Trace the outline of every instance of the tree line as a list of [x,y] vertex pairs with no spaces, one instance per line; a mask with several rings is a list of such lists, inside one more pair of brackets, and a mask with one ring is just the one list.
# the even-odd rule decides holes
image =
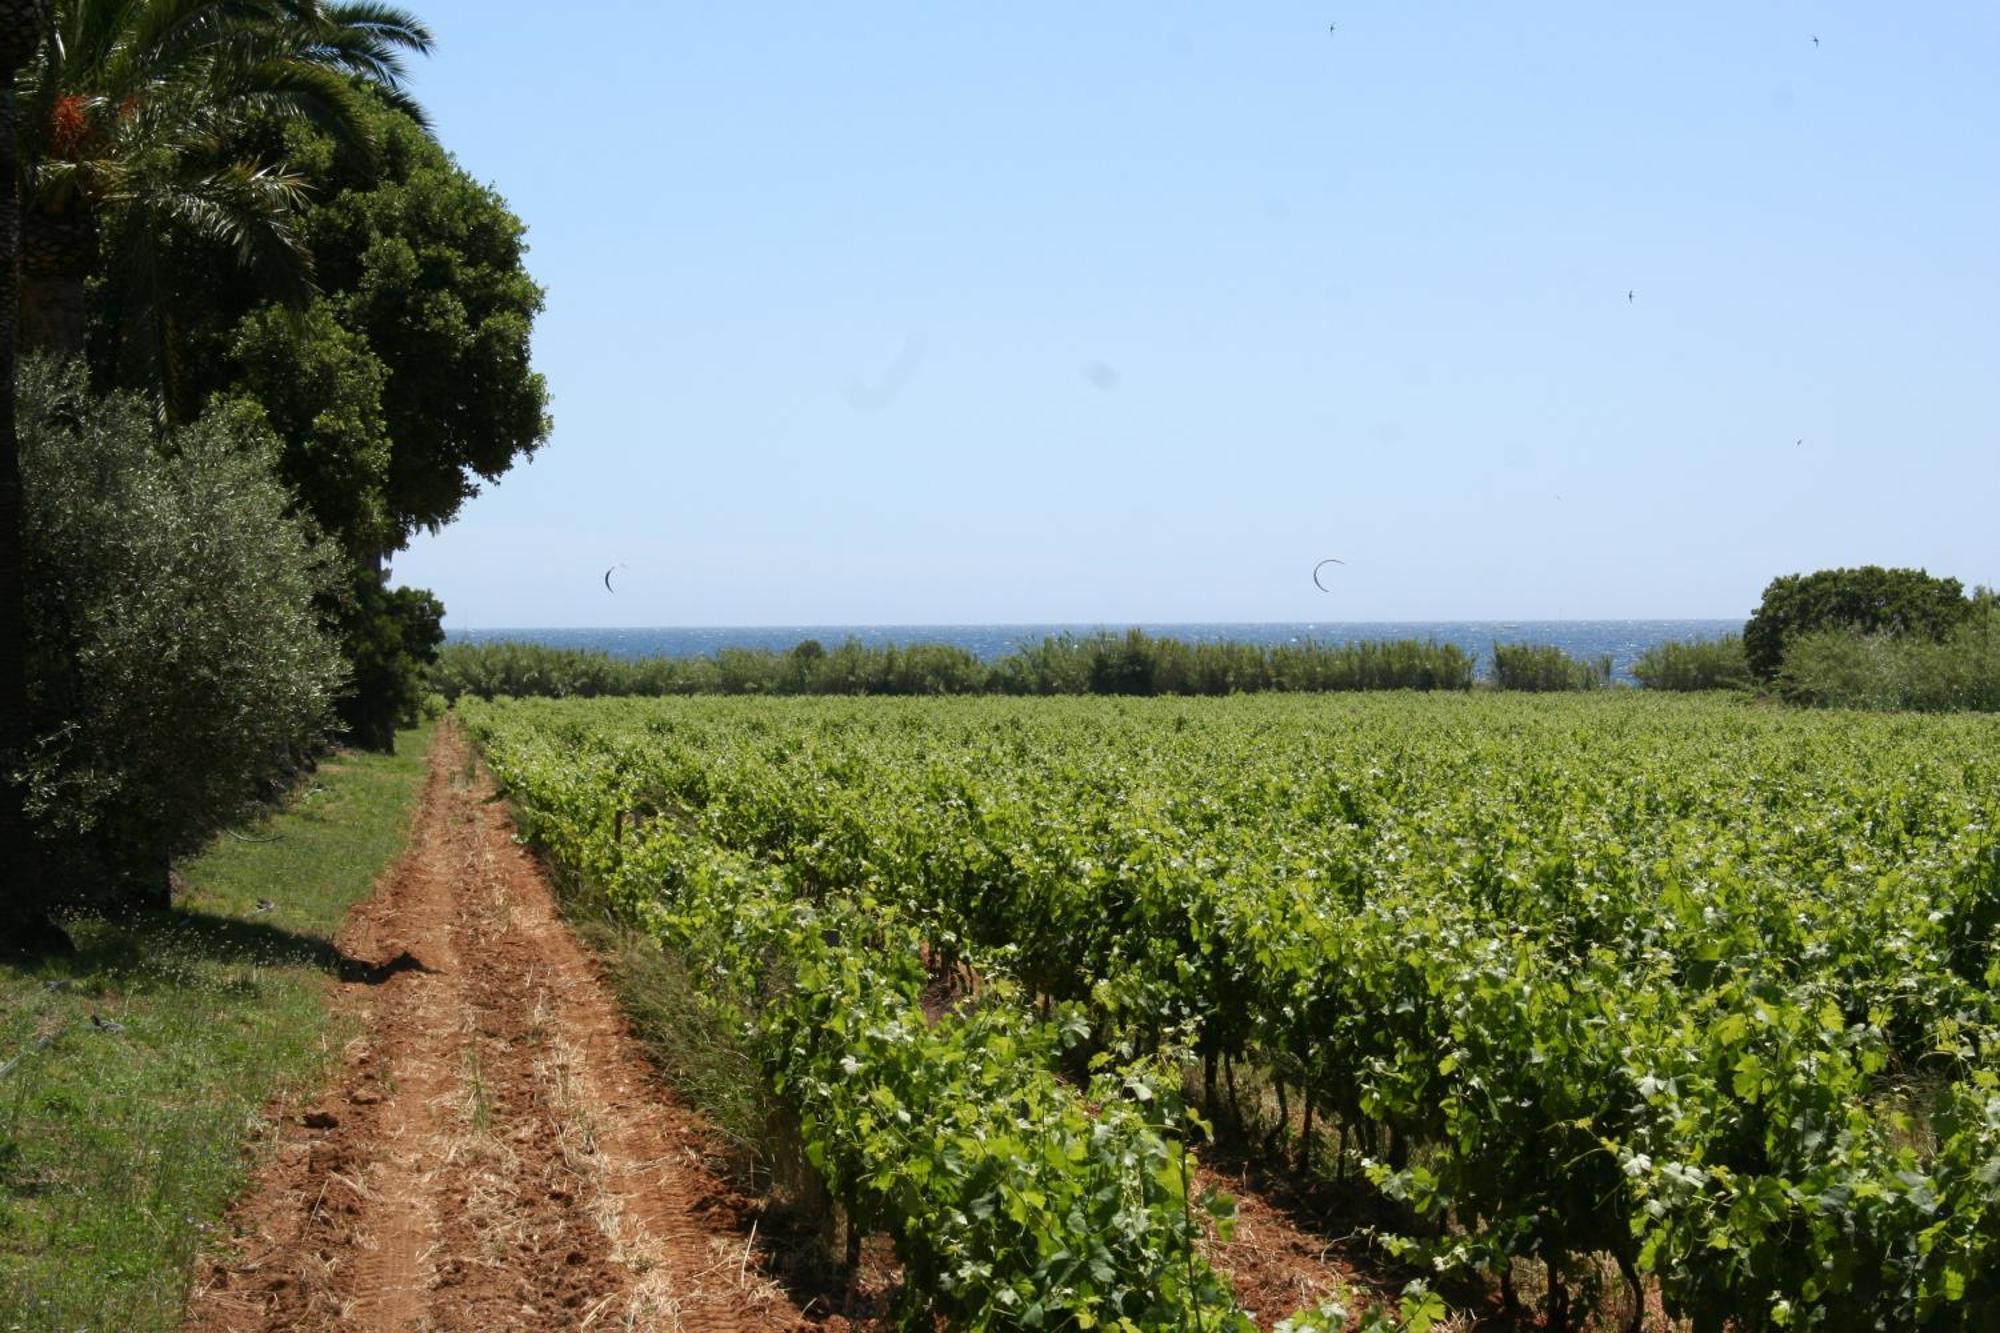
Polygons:
[[0,328],[0,768],[0,859],[7,869],[0,938],[59,947],[49,914],[63,907],[165,904],[170,860],[282,785],[330,738],[381,749],[417,714],[423,670],[442,641],[442,606],[426,591],[388,587],[387,565],[415,534],[448,524],[466,500],[547,440],[547,387],[529,363],[529,333],[544,296],[524,267],[524,227],[500,196],[468,175],[439,143],[407,84],[408,62],[431,51],[433,35],[414,13],[372,0],[0,0]]
[[[991,662],[952,644],[867,645],[854,638],[830,648],[810,638],[787,650],[729,647],[707,656],[620,658],[604,652],[513,641],[449,644],[425,672],[439,708],[465,697],[655,697],[681,695],[1224,695],[1233,693],[1473,689],[1478,663],[1455,645],[1415,639],[1264,645],[1238,641],[1187,642],[1134,630],[1052,636]],[[1796,704],[1924,710],[2000,709],[2000,604],[1991,592],[1923,572],[1867,566],[1776,578],[1740,634],[1655,644],[1637,656],[1631,671],[1640,688],[1664,691],[1762,691]],[[1494,643],[1486,683],[1497,689],[1526,692],[1599,690],[1614,684],[1611,657],[1578,658],[1556,645]]]

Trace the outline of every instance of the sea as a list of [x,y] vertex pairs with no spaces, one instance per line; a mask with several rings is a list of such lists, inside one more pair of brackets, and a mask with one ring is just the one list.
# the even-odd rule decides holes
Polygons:
[[[1614,680],[1630,682],[1632,662],[1648,648],[1665,641],[1713,638],[1741,631],[1743,621],[1731,619],[1612,620],[1205,623],[1143,623],[1136,626],[1148,634],[1194,642],[1237,641],[1266,645],[1311,642],[1330,645],[1367,640],[1418,638],[1456,645],[1474,659],[1482,676],[1489,670],[1494,643],[1552,644],[1579,658],[1612,657]],[[1046,624],[912,625],[815,625],[739,627],[577,628],[490,628],[449,630],[449,642],[478,643],[513,641],[599,651],[621,658],[706,656],[726,647],[785,650],[809,638],[831,648],[851,638],[869,646],[949,643],[991,662],[1060,634],[1121,633],[1133,626],[1123,623],[1052,623]]]

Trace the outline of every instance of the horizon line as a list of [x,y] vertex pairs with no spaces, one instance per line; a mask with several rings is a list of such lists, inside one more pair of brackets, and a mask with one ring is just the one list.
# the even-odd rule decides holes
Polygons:
[[1445,617],[1410,619],[1303,620],[1188,620],[1182,621],[1115,619],[1102,620],[875,622],[779,622],[752,624],[546,625],[505,625],[451,626],[451,631],[485,633],[510,631],[585,630],[630,631],[889,629],[1035,629],[1053,627],[1125,628],[1217,626],[1267,627],[1373,625],[1556,625],[1602,623],[1730,622],[1748,619],[1742,616],[1679,616],[1552,617],[1548,618]]

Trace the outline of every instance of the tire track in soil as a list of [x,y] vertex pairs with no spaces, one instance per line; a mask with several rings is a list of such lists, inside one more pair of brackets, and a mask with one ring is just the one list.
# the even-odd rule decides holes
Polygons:
[[359,1030],[323,1100],[279,1126],[275,1153],[230,1216],[231,1244],[200,1266],[185,1330],[316,1329],[450,1330],[616,1328],[735,1330],[796,1328],[806,1323],[783,1289],[767,1278],[751,1222],[757,1210],[704,1166],[714,1147],[705,1125],[658,1083],[584,951],[562,924],[543,872],[514,840],[512,824],[461,732],[449,721],[436,732],[410,846],[344,926],[337,943],[348,959],[334,1002]]

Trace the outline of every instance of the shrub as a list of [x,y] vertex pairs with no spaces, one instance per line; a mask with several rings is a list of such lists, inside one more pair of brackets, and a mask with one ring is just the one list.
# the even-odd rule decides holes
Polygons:
[[98,906],[129,898],[165,904],[169,858],[192,850],[297,771],[324,740],[341,674],[339,658],[312,605],[327,583],[328,553],[290,513],[291,496],[272,476],[270,436],[240,411],[222,410],[159,439],[146,404],[134,396],[93,397],[78,370],[31,360],[20,368],[19,428],[26,508],[31,747],[25,765],[30,813],[55,882]]
[[992,669],[991,687],[999,693],[1022,695],[1084,694],[1089,692],[1092,674],[1091,657],[1086,641],[1066,633],[1059,636],[1045,638],[1041,644],[1025,647],[996,663]]
[[1400,689],[1423,690],[1465,690],[1472,687],[1475,665],[1471,656],[1455,646],[1430,640],[1402,639],[1327,645],[1311,642],[1274,647],[1270,656],[1271,688],[1285,691],[1371,690]]
[[1574,658],[1555,645],[1501,644],[1494,643],[1494,684],[1500,689],[1539,692],[1595,689],[1609,684],[1612,666],[1609,654],[1590,661]]
[[1759,606],[1742,631],[1749,668],[1762,680],[1776,680],[1792,639],[1820,630],[1853,630],[1865,635],[1917,636],[1940,641],[1967,616],[1972,606],[1957,578],[1934,578],[1923,571],[1866,566],[1779,577],[1766,588]]
[[1455,646],[1415,640],[1369,641],[1332,645],[1309,641],[1268,647],[1238,642],[1190,642],[1149,636],[1134,628],[1123,635],[1059,636],[1014,654],[992,667],[990,689],[1008,694],[1137,694],[1208,695],[1262,691],[1332,691],[1398,689],[1467,689],[1472,683],[1473,661]]
[[1462,649],[1432,641],[1405,640],[1326,645],[1308,642],[1267,647],[1239,642],[1192,642],[1151,637],[1136,629],[1122,635],[1056,636],[988,665],[966,649],[950,645],[867,646],[852,638],[832,651],[810,639],[785,652],[725,647],[712,657],[617,659],[600,652],[509,642],[449,645],[429,670],[429,686],[451,701],[461,697],[638,695],[721,693],[884,695],[978,694],[1051,695],[1111,694],[1216,695],[1254,691],[1464,690],[1472,685],[1475,663]]
[[1930,711],[2000,711],[2000,607],[1982,605],[1941,643],[1920,637],[1863,634],[1853,630],[1822,630],[1794,638],[1779,673],[1778,688],[1788,701],[1813,706]]
[[1750,686],[1751,678],[1740,635],[1728,635],[1715,639],[1663,642],[1647,649],[1634,661],[1633,674],[1644,688],[1673,691],[1694,691],[1744,689]]

